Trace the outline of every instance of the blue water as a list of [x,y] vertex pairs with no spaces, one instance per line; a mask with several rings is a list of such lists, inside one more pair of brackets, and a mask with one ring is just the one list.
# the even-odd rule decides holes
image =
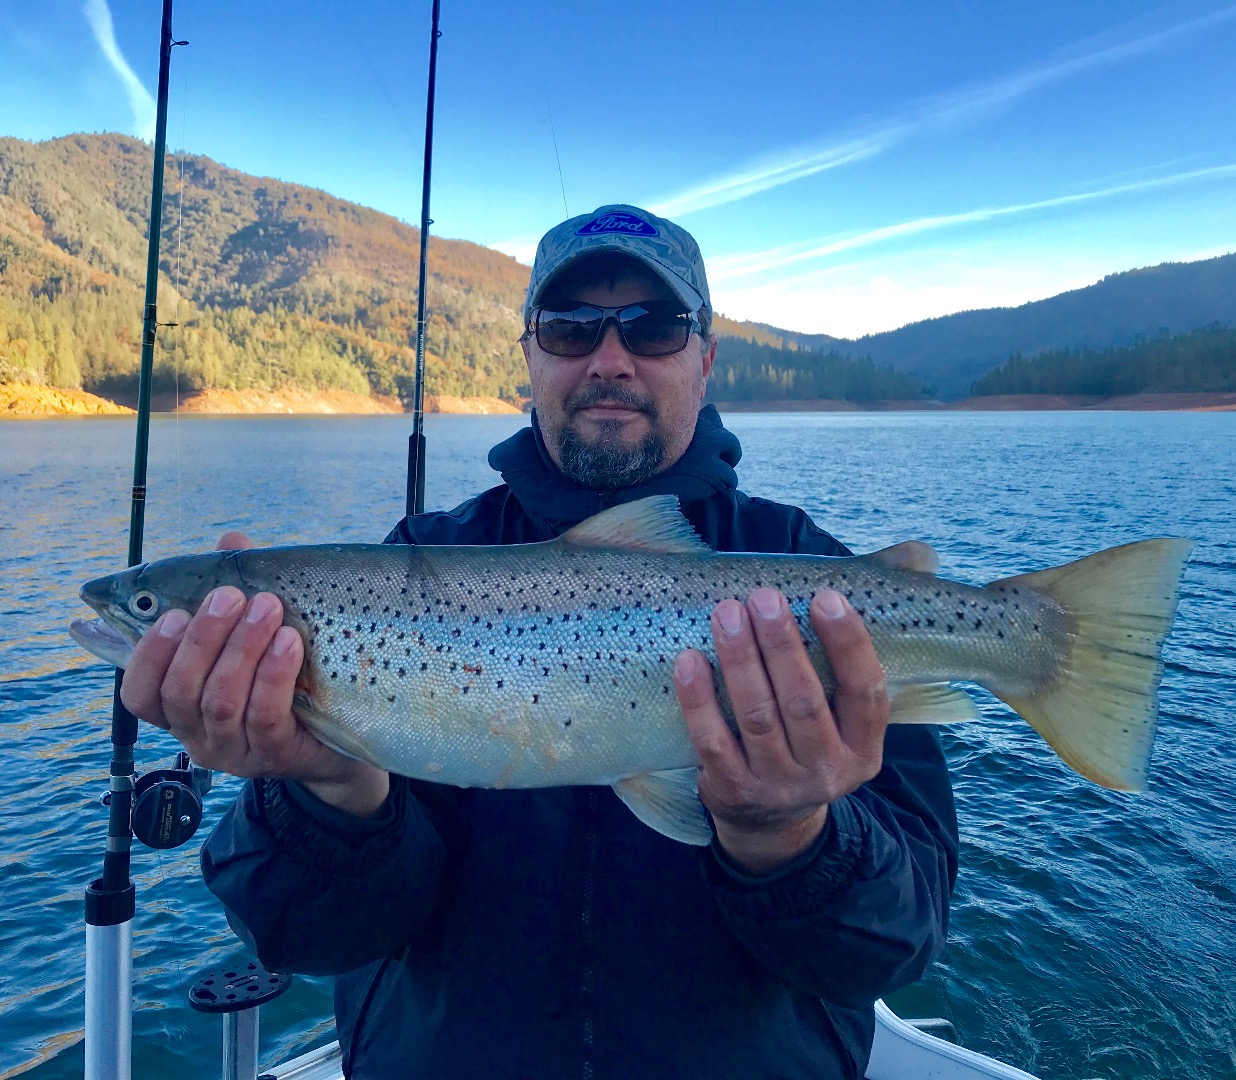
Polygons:
[[[938,548],[944,574],[972,583],[1053,565],[1100,548],[1152,535],[1185,535],[1200,541],[1187,572],[1177,625],[1167,645],[1161,724],[1148,793],[1132,797],[1104,791],[1076,778],[1028,728],[992,699],[980,699],[990,722],[945,732],[958,798],[964,852],[948,951],[923,981],[891,1001],[902,1014],[948,1016],[966,1044],[1050,1079],[1236,1076],[1236,684],[1236,414],[949,414],[730,415],[747,455],[738,470],[746,491],[803,505],[822,525],[860,551],[915,537]],[[0,1080],[27,1071],[39,1080],[80,1076],[83,999],[82,889],[101,867],[111,672],[68,640],[65,625],[83,613],[75,592],[85,578],[120,568],[125,558],[133,431],[131,420],[0,423],[0,897]],[[407,419],[160,419],[153,423],[146,553],[150,558],[209,547],[224,529],[243,528],[258,542],[375,541],[402,512]],[[135,849],[135,1075],[217,1076],[218,1021],[188,1010],[183,995],[200,969],[239,954],[239,948],[198,877],[195,845],[168,854]],[[428,506],[448,506],[497,480],[485,463],[485,450],[525,422],[521,417],[430,417]],[[299,978],[290,992],[263,1011],[263,1063],[270,1066],[331,1036],[329,982]],[[147,729],[137,749],[141,769],[167,763],[176,749],[169,736]],[[216,777],[203,830],[228,804],[236,782]]]

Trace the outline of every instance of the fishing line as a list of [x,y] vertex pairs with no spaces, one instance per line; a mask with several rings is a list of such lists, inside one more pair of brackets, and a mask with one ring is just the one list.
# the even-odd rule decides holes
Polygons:
[[559,154],[558,146],[552,116],[552,110],[547,89],[546,90],[546,105],[551,133],[551,139],[553,144],[560,182],[560,186],[562,193],[564,208],[567,218],[571,216],[568,208],[562,169]]

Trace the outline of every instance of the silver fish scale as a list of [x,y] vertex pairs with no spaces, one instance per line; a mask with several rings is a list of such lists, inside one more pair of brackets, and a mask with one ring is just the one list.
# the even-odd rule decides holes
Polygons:
[[548,544],[506,548],[328,547],[302,550],[294,562],[272,549],[242,553],[244,578],[283,597],[294,622],[303,620],[314,727],[344,750],[355,737],[382,766],[402,774],[464,786],[520,787],[553,784],[607,784],[634,773],[693,765],[694,759],[673,689],[673,659],[685,648],[701,649],[717,669],[709,617],[717,601],[769,585],[786,594],[812,658],[830,690],[834,683],[807,614],[812,595],[821,588],[838,588],[864,618],[891,684],[965,679],[1032,688],[1055,671],[1064,624],[1059,606],[1034,592],[963,586],[929,575],[889,569],[869,557],[845,559],[774,555],[660,554]]

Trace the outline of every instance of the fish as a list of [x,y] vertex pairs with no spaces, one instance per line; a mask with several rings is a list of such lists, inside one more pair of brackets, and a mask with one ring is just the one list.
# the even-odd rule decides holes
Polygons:
[[977,718],[977,706],[958,682],[982,685],[1027,721],[1075,771],[1106,788],[1144,790],[1157,720],[1162,646],[1172,624],[1192,540],[1156,537],[1112,548],[1060,566],[973,586],[938,577],[939,559],[930,545],[913,540],[857,557],[716,552],[699,538],[671,496],[655,496],[610,508],[547,542],[506,546],[304,545],[221,551],[166,558],[89,581],[79,594],[102,618],[72,623],[70,634],[82,647],[123,668],[139,638],[171,607],[195,612],[209,592],[222,585],[277,595],[305,647],[292,710],[323,742],[340,752],[408,777],[464,787],[513,788],[609,784],[642,821],[679,842],[707,845],[713,833],[696,793],[698,764],[673,687],[673,661],[686,648],[700,649],[712,664],[718,695],[731,726],[734,718],[718,668],[709,617],[716,602],[769,586],[785,594],[815,668],[829,693],[837,684],[808,616],[812,594],[827,587],[845,595],[869,631],[889,686],[891,723],[949,723]]

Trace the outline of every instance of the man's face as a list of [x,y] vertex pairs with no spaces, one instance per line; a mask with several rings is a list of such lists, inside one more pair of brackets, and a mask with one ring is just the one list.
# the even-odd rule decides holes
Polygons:
[[[532,400],[548,451],[558,467],[567,475],[592,488],[615,488],[636,484],[673,465],[682,455],[691,441],[715,351],[715,344],[702,349],[701,339],[694,333],[680,352],[661,357],[640,357],[626,351],[616,326],[610,323],[593,353],[577,358],[560,357],[541,351],[533,336],[522,342],[530,376]],[[624,263],[610,283],[576,287],[553,304],[565,310],[581,304],[616,307],[656,300],[675,301],[674,293],[656,275],[634,262]]]

